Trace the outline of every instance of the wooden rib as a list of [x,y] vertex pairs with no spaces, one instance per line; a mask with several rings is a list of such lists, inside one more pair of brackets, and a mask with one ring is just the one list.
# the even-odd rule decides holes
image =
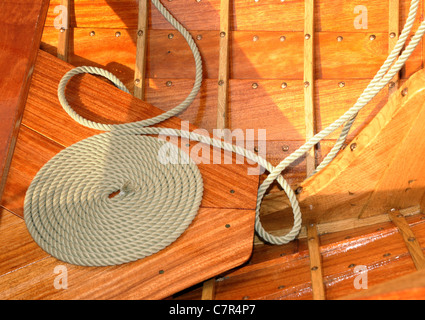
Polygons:
[[228,90],[229,68],[229,8],[230,0],[221,0],[220,11],[220,28],[219,59],[218,84],[218,97],[217,118],[217,122],[216,127],[219,129],[223,129],[228,127]]
[[421,270],[425,269],[425,257],[423,252],[421,246],[415,236],[404,216],[399,210],[393,210],[395,211],[390,211],[389,215],[393,223],[398,227],[399,231],[403,238],[404,242],[405,242],[417,270]]
[[[400,18],[400,5],[399,0],[389,0],[389,39],[388,43],[389,47],[389,53],[392,51],[399,38]],[[392,80],[389,87],[389,95],[398,90],[399,84],[399,74],[396,74]],[[393,33],[396,36],[392,37]]]
[[145,90],[146,56],[147,39],[148,23],[148,0],[139,0],[138,23],[137,38],[136,61],[134,76],[134,96],[140,99],[144,99]]
[[57,57],[62,60],[67,62],[68,61],[69,53],[69,28],[70,22],[69,24],[70,8],[70,1],[72,0],[61,0],[61,5],[65,7],[66,7],[66,13],[62,12],[62,22],[64,26],[60,29],[59,30],[58,42],[57,51]]
[[322,264],[319,243],[319,238],[317,228],[315,224],[310,224],[307,226],[308,246],[310,261],[310,266],[311,282],[314,300],[325,300],[325,293],[323,279]]
[[[306,139],[307,141],[314,136],[315,132],[314,105],[314,0],[305,0],[305,20],[304,31],[305,35],[304,44],[304,94]],[[307,176],[309,176],[315,170],[315,149],[314,147],[306,154]]]
[[214,300],[215,296],[216,283],[216,279],[214,278],[208,280],[203,283],[202,294],[202,300]]
[[42,35],[44,22],[46,17],[49,1],[45,0],[25,1],[20,0],[16,1],[0,1],[0,26],[2,31],[0,37],[0,74],[3,75],[0,79],[0,117],[1,121],[0,130],[0,199],[1,199],[14,149],[20,124],[26,101],[35,62]]

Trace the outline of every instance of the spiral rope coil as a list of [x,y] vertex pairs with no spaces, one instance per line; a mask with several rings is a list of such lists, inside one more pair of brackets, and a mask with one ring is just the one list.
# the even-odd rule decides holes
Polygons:
[[[76,74],[87,73],[104,76],[125,92],[130,93],[122,82],[108,71],[93,67],[77,67],[65,74],[58,87],[59,101],[67,113],[77,122],[88,127],[109,132],[88,138],[62,151],[48,162],[38,173],[28,189],[24,204],[25,219],[28,229],[35,240],[45,251],[62,260],[75,264],[92,266],[118,264],[139,259],[159,251],[176,240],[192,221],[199,208],[203,193],[202,178],[198,169],[189,156],[173,145],[170,150],[179,163],[163,165],[157,156],[166,142],[145,135],[161,134],[186,138],[239,154],[257,163],[270,173],[259,187],[257,197],[255,229],[262,239],[273,244],[284,244],[294,240],[301,228],[301,212],[295,193],[281,174],[288,166],[301,157],[324,138],[342,126],[342,132],[334,147],[314,173],[324,168],[336,155],[341,148],[359,111],[376,96],[401,69],[425,33],[425,22],[422,23],[404,51],[400,54],[413,25],[418,8],[419,0],[412,0],[407,22],[396,45],[381,68],[353,107],[328,127],[317,134],[276,166],[251,151],[217,139],[191,132],[165,128],[149,127],[178,114],[187,108],[198,94],[202,80],[202,62],[198,49],[190,34],[171,15],[158,0],[151,0],[159,11],[185,38],[194,56],[196,73],[193,89],[183,102],[171,110],[153,118],[125,124],[102,124],[85,119],[75,112],[65,99],[65,88],[68,81]],[[276,180],[287,195],[293,209],[294,225],[287,235],[275,236],[263,229],[260,219],[260,209],[262,200],[271,183]],[[121,189],[120,194],[112,198],[107,195]]]

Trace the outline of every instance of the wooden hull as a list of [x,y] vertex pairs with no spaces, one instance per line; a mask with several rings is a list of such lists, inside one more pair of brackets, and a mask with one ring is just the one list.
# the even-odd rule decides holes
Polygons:
[[[425,299],[423,279],[425,236],[423,168],[420,162],[424,155],[420,142],[425,79],[423,70],[424,52],[422,41],[391,85],[383,89],[360,113],[347,140],[347,146],[355,144],[355,148],[345,148],[324,172],[306,180],[307,173],[326,156],[338,138],[339,131],[328,136],[312,154],[288,167],[283,174],[292,187],[302,191],[298,196],[303,211],[303,228],[297,240],[285,245],[271,246],[252,232],[257,186],[268,176],[228,178],[224,187],[237,193],[233,199],[227,193],[207,193],[203,206],[222,212],[206,233],[212,238],[220,236],[219,228],[228,213],[239,228],[224,244],[204,243],[206,253],[210,245],[213,252],[193,258],[195,277],[185,274],[175,278],[156,278],[151,282],[134,276],[133,272],[153,271],[158,265],[154,257],[150,269],[140,264],[93,270],[66,264],[69,274],[69,290],[57,290],[51,286],[55,266],[62,263],[41,250],[27,233],[22,217],[25,192],[36,173],[59,150],[92,134],[59,112],[54,90],[44,87],[60,78],[60,72],[46,71],[44,67],[60,66],[64,72],[71,66],[57,63],[46,54],[58,57],[74,66],[89,65],[105,68],[118,76],[135,96],[162,110],[168,110],[182,101],[192,88],[195,71],[192,53],[181,35],[149,3],[145,32],[140,33],[139,1],[83,0],[69,2],[69,28],[62,33],[57,27],[60,0],[51,0],[41,40],[41,52],[23,118],[0,209],[0,238],[5,245],[0,252],[0,299],[200,299],[241,300],[254,299],[302,300],[321,299]],[[300,146],[315,132],[322,130],[352,106],[385,60],[397,39],[390,34],[400,31],[407,17],[411,1],[371,1],[367,6],[367,28],[358,28],[355,23],[360,23],[355,1],[289,1],[232,1],[227,13],[223,8],[224,0],[170,1],[163,3],[191,33],[202,55],[204,80],[200,92],[191,106],[178,117],[212,134],[215,128],[267,130],[267,160],[276,165]],[[141,105],[141,113],[125,108],[120,95],[108,102],[108,93],[96,95],[96,88],[89,94],[83,89],[80,103],[94,106],[85,113],[103,120],[127,122],[150,115]],[[285,233],[293,224],[291,209],[280,187],[274,183],[263,201],[261,216],[266,229],[277,235]],[[210,169],[206,166],[205,173],[230,176],[228,169]],[[219,260],[220,246],[234,244],[227,249],[228,261]],[[413,31],[417,29],[425,14],[422,1]],[[95,281],[101,281],[102,293],[97,290]],[[309,13],[312,19],[311,25],[304,23]],[[121,105],[120,110],[113,111],[113,104]],[[177,264],[169,269],[181,272]],[[306,30],[312,30],[310,37],[306,37]],[[102,89],[103,82],[94,82]],[[111,109],[102,110],[103,103]],[[209,189],[221,179],[216,178]],[[226,29],[226,36],[219,36]]]

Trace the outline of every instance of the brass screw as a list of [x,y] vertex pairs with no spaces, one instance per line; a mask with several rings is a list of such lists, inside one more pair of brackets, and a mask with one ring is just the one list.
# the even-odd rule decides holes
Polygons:
[[171,39],[175,36],[173,35],[175,34],[171,33],[169,35],[168,33],[168,38]]
[[201,40],[202,39],[202,35],[197,35],[196,38],[197,40]]
[[121,32],[117,31],[115,34],[116,37],[120,37],[121,36]]
[[389,84],[389,88],[394,88],[395,86],[395,82],[391,81]]
[[408,88],[404,88],[401,93],[403,97],[407,95],[408,93]]
[[230,193],[234,194],[235,192],[236,191],[232,189],[231,188]]
[[284,82],[281,84],[281,88],[284,89],[288,88],[287,87],[287,83],[285,82]]
[[253,83],[252,86],[253,89],[257,89],[258,88],[258,84],[257,83]]
[[220,31],[220,37],[222,37],[222,38],[226,36],[226,32],[222,31],[221,33]]
[[295,194],[299,194],[302,193],[303,189],[302,187],[299,187],[295,190]]
[[254,146],[254,152],[258,153],[257,152],[259,151],[258,146]]
[[143,36],[143,30],[138,30],[138,36]]
[[373,41],[374,40],[376,39],[376,36],[374,35],[370,35],[369,40]]
[[310,84],[307,80],[305,83],[304,81],[304,87],[307,88],[308,88]]
[[289,151],[289,146],[288,145],[284,145],[283,147],[282,145],[282,150],[285,152]]
[[314,266],[310,269],[313,271],[319,270],[318,269],[318,267],[316,266]]
[[167,87],[171,87],[172,85],[172,81],[167,81],[166,84]]
[[337,39],[338,43],[339,42],[343,41],[343,37],[342,36],[338,36]]
[[345,82],[339,82],[339,84],[338,84],[340,88],[346,87],[345,86]]
[[308,40],[312,37],[311,36],[310,34],[305,34],[305,39]]
[[356,266],[355,264],[351,264],[347,267],[350,268],[352,268]]
[[282,42],[286,40],[286,37],[285,36],[281,36],[280,39],[281,43]]
[[60,30],[61,33],[65,32],[66,29],[63,27],[61,27]]
[[356,143],[352,143],[350,146],[350,150],[353,151],[357,148],[357,144]]
[[135,79],[134,82],[137,86],[140,82],[140,79]]
[[221,86],[225,83],[224,82],[223,80],[219,80],[218,83],[219,86]]
[[389,38],[395,38],[396,37],[396,33],[395,32],[391,32],[389,36],[391,37]]
[[92,36],[96,35],[95,34],[95,31],[91,31],[89,35]]
[[253,38],[254,43],[255,42],[259,40],[259,36],[255,35]]

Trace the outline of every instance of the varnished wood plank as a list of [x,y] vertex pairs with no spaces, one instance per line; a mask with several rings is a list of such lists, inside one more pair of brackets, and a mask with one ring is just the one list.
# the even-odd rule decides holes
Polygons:
[[[233,4],[233,10],[230,18],[232,30],[296,31],[303,32],[304,1],[256,1],[235,0]],[[376,32],[388,32],[388,15],[389,9],[387,1],[373,1],[364,5],[355,0],[336,0],[331,7],[326,0],[321,0],[316,2],[315,19],[317,23],[316,31],[325,32],[329,31],[336,32],[346,32],[361,31],[354,26],[354,19],[363,12],[355,13],[353,9],[362,4],[367,10],[367,24],[368,30]],[[72,26],[84,27],[119,28],[137,28],[137,2],[132,0],[79,0],[75,5],[75,13],[71,16]],[[190,30],[219,30],[219,20],[220,0],[203,0],[198,2],[189,0],[181,1],[165,1],[164,4],[182,24]],[[169,29],[169,24],[156,10],[152,10],[149,20],[149,26],[153,29]],[[401,11],[400,22],[405,23],[411,0],[400,0]],[[52,26],[55,18],[54,7],[60,4],[60,0],[52,0],[47,21],[48,26]],[[283,16],[286,23],[280,22]],[[417,27],[419,21],[414,23]],[[257,14],[261,12],[261,17]]]
[[230,0],[221,0],[220,9],[220,32],[219,55],[218,85],[218,92],[217,115],[217,123],[216,127],[219,129],[223,129],[228,128],[228,97],[229,83],[228,85],[229,77],[229,44],[230,40],[229,27],[229,20]]
[[[315,133],[315,118],[314,111],[315,113],[314,102],[314,75],[315,71],[314,56],[314,47],[315,37],[314,28],[314,7],[315,3],[314,0],[307,0],[305,3],[305,12],[304,35],[304,113],[306,132],[305,137],[307,141],[313,137]],[[311,175],[315,169],[316,165],[315,150],[314,146],[306,155],[307,176]]]
[[145,95],[146,54],[147,50],[148,14],[148,0],[139,0],[138,23],[137,37],[136,60],[134,79],[134,93],[135,97],[143,100]]
[[[389,53],[392,51],[399,38],[400,28],[400,0],[389,0]],[[392,79],[392,83],[389,86],[389,94],[393,93],[398,90],[399,84],[399,76],[398,74]]]
[[62,27],[57,31],[59,32],[58,39],[57,53],[57,57],[65,61],[68,61],[69,53],[69,45],[70,29],[70,25],[69,20],[71,7],[70,2],[72,0],[61,0],[61,5],[64,10],[61,11],[62,19]]
[[0,118],[2,124],[0,130],[0,198],[1,199],[9,167],[16,141],[18,130],[25,104],[27,96],[32,73],[40,42],[44,24],[49,4],[49,0],[42,0],[32,1],[20,0],[18,1],[2,1],[0,4],[0,24],[2,31],[0,35],[0,47],[2,48],[0,56],[0,72],[3,76],[0,79]]
[[309,255],[310,263],[311,285],[312,285],[313,297],[314,300],[325,300],[325,293],[323,279],[323,275],[321,257],[319,239],[319,237],[316,225],[312,224],[307,226],[307,232]]
[[[272,79],[299,80],[303,79],[304,63],[303,54],[304,32],[232,31],[229,55],[231,61],[229,75],[230,79]],[[342,42],[337,40],[339,35],[332,32],[315,32],[315,79],[332,79],[341,81],[349,79],[372,79],[388,55],[388,33],[356,32],[344,33]],[[121,73],[126,84],[133,86],[136,51],[137,29],[105,29],[94,27],[92,28],[74,28],[74,47],[69,62],[75,65],[92,65],[105,66]],[[150,30],[148,36],[147,68],[146,73],[147,78],[161,78],[166,80],[181,79],[194,79],[195,71],[192,54],[186,42],[176,30]],[[205,79],[218,79],[219,56],[217,52],[220,40],[220,31],[201,30],[190,30],[203,58]],[[419,47],[412,54],[406,65],[406,71],[402,75],[405,79],[422,67],[422,53]],[[54,55],[57,44],[57,29],[50,27],[45,29],[43,36],[43,48]],[[121,36],[117,38],[114,33],[121,32]],[[370,40],[370,35],[375,35],[375,40]],[[91,31],[95,32],[95,36],[90,36]]]
[[421,246],[412,230],[410,229],[409,225],[403,215],[399,211],[395,210],[389,212],[389,217],[390,215],[392,221],[398,228],[408,249],[414,263],[417,269],[417,270],[421,270],[425,269],[425,257]]
[[[0,298],[6,299],[161,299],[181,290],[238,265],[246,261],[250,254],[252,247],[252,234],[253,222],[248,211],[244,210],[201,209],[193,223],[192,228],[187,229],[174,244],[166,248],[158,254],[130,263],[117,266],[105,267],[83,267],[71,265],[50,257],[24,267],[0,277]],[[57,275],[53,273],[54,268],[59,265],[66,266],[68,277],[68,290],[58,290],[53,286],[54,280]],[[185,271],[180,267],[184,261],[190,261],[190,267]],[[236,245],[226,245],[220,240],[223,236]],[[226,227],[228,221],[232,221],[230,227]]]
[[203,283],[202,294],[201,300],[214,300],[215,296],[216,284],[216,278],[213,278],[208,280]]

